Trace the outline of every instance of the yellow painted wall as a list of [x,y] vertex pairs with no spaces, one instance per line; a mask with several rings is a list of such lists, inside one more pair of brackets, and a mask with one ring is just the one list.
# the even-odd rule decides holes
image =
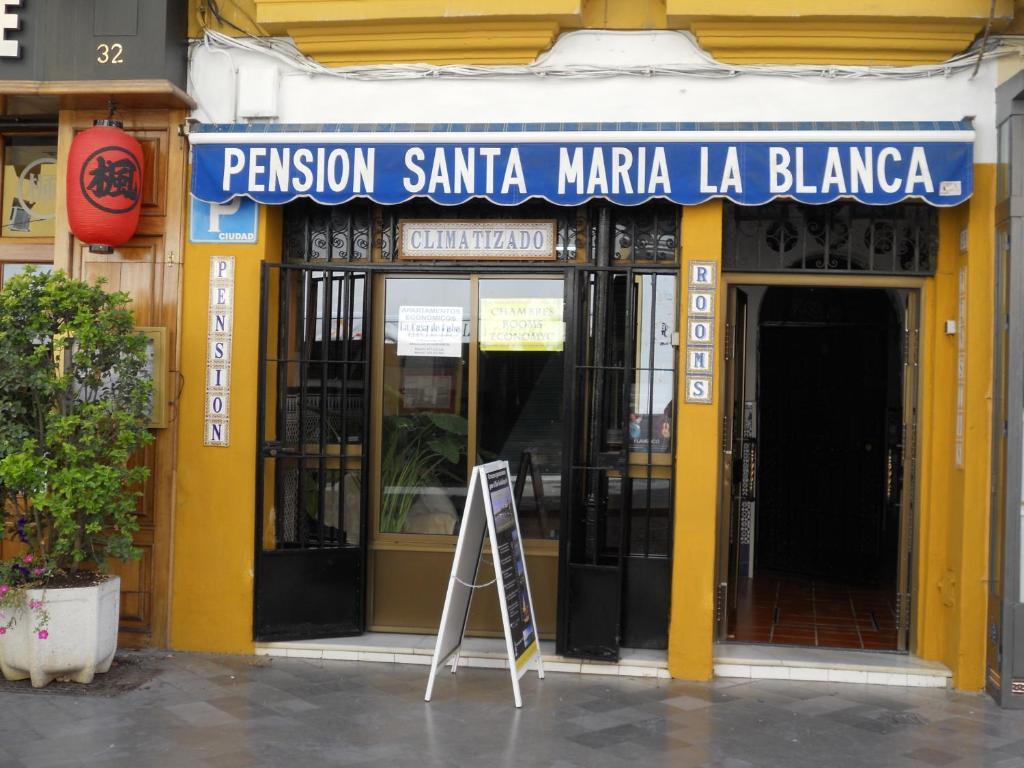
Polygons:
[[[968,204],[939,212],[939,255],[936,274],[922,290],[919,391],[919,485],[913,570],[915,585],[913,650],[922,658],[944,662],[953,672],[956,688],[979,691],[983,685],[990,468],[993,293],[994,165],[975,166],[975,195]],[[681,439],[676,468],[675,529],[668,669],[675,677],[699,680],[711,678],[714,635],[714,600],[721,437],[725,295],[719,279],[714,405],[686,404],[682,379],[678,396]],[[944,321],[956,318],[958,270],[968,266],[965,468],[954,469],[957,339],[944,333]],[[721,261],[722,203],[713,202],[683,210],[683,269],[691,259]],[[960,230],[968,228],[968,252],[960,253]]]
[[[928,18],[941,17],[978,19],[983,22],[988,19],[991,7],[990,0],[862,0],[858,3],[840,2],[833,0],[665,0],[669,16],[688,17],[797,17],[804,16],[852,18],[870,16],[885,18]],[[1014,12],[1014,0],[996,0],[995,17],[999,21],[1012,17]]]
[[916,599],[913,647],[922,658],[941,660],[947,658],[947,649],[953,646],[947,625],[948,591],[943,585],[948,579],[948,542],[954,526],[950,517],[963,502],[963,472],[954,471],[954,427],[955,421],[957,340],[938,328],[945,320],[956,318],[957,286],[957,264],[959,257],[959,234],[967,219],[966,206],[941,211],[939,217],[939,250],[936,274],[923,291],[920,348],[920,388],[918,450],[920,464],[916,527],[917,533],[914,544],[916,565]]
[[[916,585],[914,648],[920,657],[942,661],[953,670],[956,687],[975,691],[983,686],[991,426],[992,323],[995,167],[975,166],[975,194],[966,205],[940,211],[939,266],[922,293],[921,374],[919,413],[919,488],[914,572]],[[253,536],[259,273],[263,258],[278,258],[281,208],[263,207],[258,245],[186,245],[183,268],[182,367],[184,378],[178,421],[179,441],[171,645],[178,649],[229,652],[252,652]],[[677,459],[676,512],[668,660],[672,675],[684,679],[708,679],[712,671],[714,595],[722,408],[724,301],[720,278],[714,404],[686,404],[681,375],[678,408],[680,443]],[[236,268],[231,406],[231,447],[203,447],[204,384],[210,255],[234,254]],[[954,469],[956,338],[944,334],[944,321],[956,317],[958,269],[968,268],[967,329],[967,403],[964,470]],[[721,262],[723,203],[713,201],[684,210],[682,233],[683,268],[693,259]],[[959,252],[960,230],[968,228],[968,252]]]
[[[674,500],[675,512],[668,660],[670,674],[678,678],[701,680],[711,678],[714,622],[714,590],[716,555],[716,527],[721,449],[721,396],[724,361],[722,342],[725,322],[720,269],[722,246],[722,201],[714,200],[698,206],[685,208],[682,219],[682,249],[683,271],[691,260],[713,261],[719,264],[716,328],[715,372],[712,404],[685,403],[685,377],[681,375],[677,399],[678,441]],[[685,312],[685,293],[688,276],[684,270],[680,290],[680,312]],[[684,315],[679,327],[686,330]]]
[[201,36],[203,28],[210,28],[234,36],[242,34],[264,35],[268,32],[255,21],[257,13],[255,0],[232,0],[218,3],[217,7],[220,13],[220,19],[211,11],[206,0],[188,0],[188,35],[193,38]]
[[[181,346],[182,392],[179,400],[177,498],[174,538],[175,563],[173,577],[170,643],[174,649],[246,653],[252,651],[256,428],[260,266],[266,252],[277,253],[281,240],[281,208],[261,207],[258,244],[252,245],[186,245],[183,267]],[[230,409],[230,445],[224,448],[203,446],[210,262],[212,255],[235,255],[235,274]]]
[[956,639],[955,657],[948,650],[946,662],[954,671],[956,687],[979,691],[984,687],[985,631],[987,611],[987,575],[991,473],[993,342],[995,187],[995,165],[975,166],[975,192],[968,204],[968,251],[960,260],[967,265],[967,399],[965,445],[964,496],[962,507],[952,516],[957,528],[950,540],[950,559],[959,578],[951,620]]
[[[980,691],[984,684],[990,477],[991,473],[991,405],[994,274],[992,264],[994,249],[995,169],[994,165],[975,165],[975,194],[967,204],[940,213],[940,253],[937,274],[929,289],[925,309],[925,333],[922,342],[923,383],[919,525],[916,553],[919,561],[915,618],[915,647],[920,657],[944,662],[953,672],[955,688]],[[957,337],[944,334],[943,321],[957,317],[959,271],[967,266],[966,328],[967,346],[964,468],[955,468]],[[966,227],[969,241],[966,253],[960,250],[960,232]]]
[[583,24],[584,28],[603,29],[661,29],[666,27],[667,23],[664,0],[594,0],[586,0],[583,9]]
[[[291,36],[301,51],[328,66],[402,62],[499,64],[528,63],[548,49],[559,33],[579,29],[679,29],[693,32],[701,46],[718,59],[731,63],[812,63],[898,65],[941,61],[965,49],[987,24],[991,7],[989,0],[869,0],[856,4],[814,0],[518,0],[267,0],[236,0],[219,3],[219,20],[203,0],[189,0],[190,34],[197,37],[205,26],[230,34],[270,34]],[[1008,28],[1015,16],[1014,0],[996,0],[993,27],[997,31]]]

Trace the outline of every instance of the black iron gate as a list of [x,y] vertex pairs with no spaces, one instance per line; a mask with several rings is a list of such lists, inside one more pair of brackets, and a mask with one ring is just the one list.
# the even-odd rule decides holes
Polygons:
[[369,272],[354,267],[301,264],[265,264],[262,272],[258,431],[255,601],[254,634],[257,640],[308,638],[362,633],[364,627],[368,454],[369,346],[363,334],[370,317]]
[[565,655],[617,660],[620,646],[667,648],[673,504],[672,453],[676,380],[677,270],[618,262],[618,245],[625,240],[635,247],[641,241],[635,237],[621,237],[606,208],[596,222],[593,266],[576,270],[574,296],[567,319],[575,331],[576,342],[571,372],[572,408],[563,476],[569,491],[563,508],[558,650]]
[[[620,646],[666,648],[667,640],[673,505],[672,459],[676,360],[679,211],[674,205],[652,204],[633,209],[598,209],[590,219],[587,263],[575,262],[575,227],[559,228],[559,252],[566,256],[566,362],[561,506],[558,647],[560,653],[604,659],[617,658]],[[264,265],[262,278],[257,477],[255,636],[258,640],[307,638],[360,633],[365,627],[366,562],[370,456],[375,448],[369,430],[370,356],[371,320],[371,274],[376,271],[398,274],[424,268],[393,261],[394,234],[385,229],[374,247],[373,211],[363,204],[326,208],[298,203],[285,221],[285,251],[296,263]],[[496,272],[539,271],[534,266],[484,264],[473,269]],[[379,247],[383,263],[371,263],[371,249]],[[449,265],[439,271],[462,271]]]

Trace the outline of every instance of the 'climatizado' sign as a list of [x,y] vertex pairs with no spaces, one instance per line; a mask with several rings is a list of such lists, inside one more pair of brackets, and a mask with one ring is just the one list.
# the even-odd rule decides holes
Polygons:
[[963,202],[972,192],[972,132],[965,129],[901,131],[847,130],[817,131],[621,131],[610,140],[599,132],[509,133],[493,132],[431,134],[371,133],[230,132],[222,125],[193,131],[194,159],[193,195],[211,202],[223,202],[240,194],[271,205],[304,196],[332,205],[362,196],[387,205],[422,196],[449,205],[480,197],[510,206],[536,196],[562,205],[577,205],[597,197],[628,205],[662,197],[687,206],[718,196],[751,206],[782,196],[817,204],[848,196],[872,204],[889,204],[910,197],[945,206]]

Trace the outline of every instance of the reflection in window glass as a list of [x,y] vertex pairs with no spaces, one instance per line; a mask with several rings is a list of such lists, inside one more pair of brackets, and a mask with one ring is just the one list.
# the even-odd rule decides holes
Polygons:
[[481,461],[508,460],[517,488],[522,490],[518,510],[523,536],[557,539],[560,519],[563,373],[565,337],[563,283],[561,279],[481,279],[479,284],[480,310],[477,435]]
[[649,274],[636,277],[638,325],[636,341],[636,359],[634,383],[631,395],[631,408],[629,430],[630,452],[667,453],[671,452],[673,395],[675,387],[675,349],[673,345],[673,336],[676,330],[676,296],[674,276]]
[[33,264],[8,262],[0,265],[0,289],[13,277],[24,272],[29,268],[42,273],[48,273],[52,271],[52,265],[46,264]]
[[56,173],[56,159],[57,153],[55,137],[8,136],[5,140],[2,190],[2,231],[4,237],[53,237],[57,178]]
[[666,467],[663,478],[638,476],[631,479],[632,493],[631,514],[628,545],[628,552],[631,556],[650,557],[667,557],[671,549],[670,543],[672,508],[672,487]]
[[1010,144],[1010,121],[1008,120],[999,125],[997,132],[997,173],[996,180],[997,194],[996,201],[1002,201],[1008,199],[1010,195],[1009,173],[1010,155],[1011,151]]
[[388,278],[385,290],[385,332],[382,407],[380,533],[455,534],[466,495],[468,435],[468,374],[470,299],[468,279]]

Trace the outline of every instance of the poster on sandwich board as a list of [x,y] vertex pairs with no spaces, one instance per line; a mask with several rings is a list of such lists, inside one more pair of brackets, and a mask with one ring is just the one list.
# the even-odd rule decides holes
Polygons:
[[[508,461],[498,461],[475,466],[469,484],[467,497],[429,676],[425,700],[430,701],[437,671],[450,660],[452,674],[456,673],[474,590],[496,583],[516,708],[523,706],[518,681],[532,665],[542,680],[544,675],[534,611]],[[476,580],[485,541],[489,541],[495,581],[477,585]]]

